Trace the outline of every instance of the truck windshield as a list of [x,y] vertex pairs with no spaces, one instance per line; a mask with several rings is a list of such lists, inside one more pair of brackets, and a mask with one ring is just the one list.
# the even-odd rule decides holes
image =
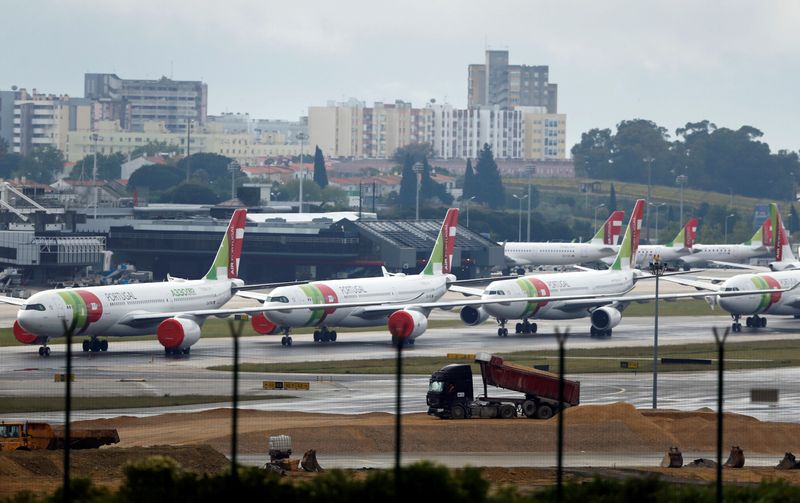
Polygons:
[[434,392],[441,392],[443,389],[443,382],[437,381],[431,381],[429,385],[429,390],[427,391]]

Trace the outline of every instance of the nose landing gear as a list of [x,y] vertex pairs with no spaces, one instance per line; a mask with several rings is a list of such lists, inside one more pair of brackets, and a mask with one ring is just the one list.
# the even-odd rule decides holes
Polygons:
[[281,345],[287,347],[292,345],[292,338],[289,334],[290,330],[290,327],[284,327],[283,330],[284,334],[281,340]]
[[40,357],[49,357],[51,352],[49,347],[45,345],[41,346],[38,351]]
[[509,320],[502,319],[498,319],[497,321],[500,326],[497,331],[497,335],[500,337],[507,337],[508,335],[508,330],[505,326],[508,321]]
[[[731,316],[733,320],[731,327],[732,332],[741,332],[742,326],[740,322],[739,323],[740,315],[736,314],[732,314]],[[748,326],[750,326],[751,322],[751,318],[748,318]]]

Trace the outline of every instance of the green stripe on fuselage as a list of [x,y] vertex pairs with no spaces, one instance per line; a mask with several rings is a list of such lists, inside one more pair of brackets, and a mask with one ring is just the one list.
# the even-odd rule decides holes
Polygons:
[[88,310],[86,305],[82,298],[77,293],[70,291],[57,292],[67,305],[71,307],[72,318],[69,322],[67,329],[71,331],[80,331],[84,329],[88,322]]
[[[761,295],[757,312],[764,312],[769,308],[771,303],[772,293],[766,293]],[[768,290],[770,287],[766,280],[757,276],[752,277],[752,281],[756,289],[763,290]]]
[[[310,299],[312,304],[321,304],[325,302],[322,292],[315,286],[311,284],[301,285],[300,287],[306,295]],[[321,321],[325,314],[325,309],[310,309],[311,315],[309,319],[306,323],[306,325],[316,325]]]
[[[517,279],[517,283],[520,287],[525,295],[529,297],[535,297],[539,295],[535,287],[528,280],[524,279]],[[522,316],[523,318],[532,316],[539,310],[540,304],[530,300],[527,304]]]

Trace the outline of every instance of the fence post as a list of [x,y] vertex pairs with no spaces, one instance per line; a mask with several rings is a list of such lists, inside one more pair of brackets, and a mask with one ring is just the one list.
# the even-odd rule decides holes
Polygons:
[[401,441],[402,433],[401,418],[402,384],[402,350],[405,343],[405,337],[396,337],[397,354],[396,369],[397,378],[396,387],[396,408],[395,431],[395,471],[394,475],[395,481],[395,492],[394,497],[395,501],[400,502],[401,480]]
[[71,363],[72,353],[72,343],[73,327],[68,328],[65,320],[61,320],[66,340],[66,349],[65,402],[64,448],[63,459],[63,499],[65,503],[69,503],[71,499],[70,468],[71,426],[71,381],[72,367]]
[[718,503],[722,503],[723,499],[722,468],[723,419],[723,384],[724,362],[724,348],[725,342],[731,330],[727,327],[721,335],[716,327],[713,327],[713,334],[718,347],[718,394],[717,399],[718,403],[717,420],[717,440],[716,493],[716,499]]
[[563,332],[556,326],[555,333],[558,344],[559,354],[559,362],[558,407],[557,411],[558,415],[557,422],[557,477],[556,500],[560,502],[563,501],[563,447],[564,425],[563,409],[564,397],[565,354],[565,343],[569,334],[569,328]]
[[239,391],[238,387],[239,361],[239,339],[243,331],[244,325],[244,320],[239,320],[235,328],[233,320],[228,320],[229,331],[233,340],[233,381],[231,431],[231,479],[234,485],[238,483],[237,461],[238,435],[238,399]]

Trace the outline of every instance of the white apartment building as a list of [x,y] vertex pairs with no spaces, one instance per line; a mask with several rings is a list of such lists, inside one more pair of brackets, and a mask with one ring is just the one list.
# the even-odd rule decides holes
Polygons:
[[309,107],[309,125],[310,143],[318,145],[329,156],[339,158],[368,159],[386,159],[391,157],[397,148],[414,143],[431,143],[437,159],[464,159],[477,157],[484,144],[490,144],[496,158],[530,160],[566,160],[566,114],[548,114],[546,107],[516,107],[512,110],[503,110],[499,106],[463,109],[457,109],[448,104],[429,103],[425,108],[414,108],[408,103],[398,101],[393,104],[375,103],[373,107],[366,107],[363,102],[351,100],[344,103],[329,103],[326,107]]

